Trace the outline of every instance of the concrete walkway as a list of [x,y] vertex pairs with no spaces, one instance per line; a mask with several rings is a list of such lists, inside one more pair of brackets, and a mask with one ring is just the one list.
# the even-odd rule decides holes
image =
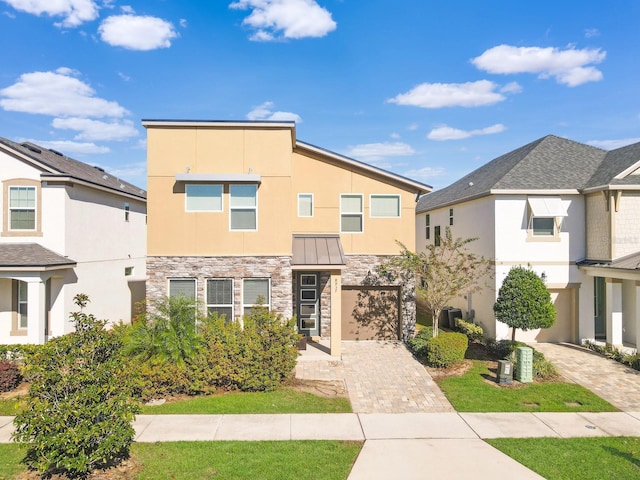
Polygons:
[[354,413],[387,413],[454,412],[452,406],[421,364],[415,360],[404,344],[398,341],[342,341],[342,359],[330,357],[325,352],[326,346],[311,344],[299,359],[295,377],[303,379],[331,381],[336,380],[344,381]]
[[562,375],[569,380],[581,385],[623,411],[640,411],[640,372],[582,347],[570,344],[532,343],[532,347],[539,351],[558,368]]
[[[640,436],[640,412],[609,412],[605,413],[416,413],[394,414],[292,414],[266,415],[139,415],[134,423],[137,442],[183,441],[192,440],[206,441],[317,440],[339,440],[366,441],[360,454],[349,476],[349,480],[400,478],[404,480],[428,478],[505,478],[505,471],[510,479],[538,479],[542,478],[484,442],[487,438],[553,437]],[[8,443],[13,430],[12,417],[0,417],[0,443]]]

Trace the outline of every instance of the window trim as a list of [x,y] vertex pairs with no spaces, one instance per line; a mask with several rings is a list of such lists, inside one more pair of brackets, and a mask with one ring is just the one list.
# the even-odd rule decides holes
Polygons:
[[[298,217],[301,218],[313,218],[314,216],[314,194],[312,193],[298,193],[297,197],[298,205]],[[311,201],[311,214],[309,215],[303,215],[302,216],[300,207],[301,207],[300,201],[302,196],[309,196]]]
[[271,312],[272,292],[272,286],[270,277],[246,277],[242,279],[242,285],[241,302],[242,316],[246,315],[245,311],[252,308],[257,306],[257,303],[247,304],[245,302],[245,281],[248,280],[267,280],[267,289],[268,297],[265,302],[262,306],[267,308]]
[[[205,307],[208,316],[210,314],[209,309],[212,308],[222,307],[223,308],[231,308],[231,314],[226,317],[226,321],[232,321],[235,317],[234,286],[234,277],[210,277],[205,279]],[[218,281],[231,281],[231,300],[229,304],[208,304],[209,280]]]
[[[23,178],[7,179],[3,183],[3,204],[4,206],[2,214],[2,232],[0,232],[0,236],[7,237],[17,237],[21,236],[25,237],[42,236],[42,189],[41,182],[36,180]],[[10,229],[10,187],[31,187],[35,189],[35,228],[32,230],[16,230]]]
[[[184,187],[185,195],[185,212],[194,213],[219,213],[224,211],[224,185],[219,183],[186,183]],[[188,200],[189,196],[188,191],[190,187],[218,187],[220,190],[220,209],[190,209]],[[212,198],[218,198],[217,194],[215,197],[209,197]]]
[[[339,229],[340,233],[358,234],[362,234],[365,230],[364,225],[364,194],[358,193],[345,193],[340,195],[340,222]],[[361,231],[344,231],[342,228],[342,223],[343,215],[353,215],[351,216],[359,215],[361,219]],[[361,203],[361,212],[344,212],[343,209],[342,199],[345,197],[360,197]]]
[[188,280],[193,281],[194,287],[194,295],[193,299],[197,301],[198,283],[198,279],[194,277],[168,277],[167,280],[167,297],[171,298],[171,281]]
[[124,204],[125,222],[129,222],[130,220],[130,204],[129,202],[125,202]]
[[[253,232],[258,231],[258,184],[230,184],[229,187],[229,231],[236,232]],[[243,207],[236,207],[232,206],[232,201],[233,197],[232,192],[233,189],[239,187],[247,187],[247,186],[255,188],[255,205],[251,207],[241,206]],[[232,228],[232,215],[234,211],[255,211],[255,229],[242,229]]]
[[454,210],[455,209],[451,208],[449,210],[449,226],[453,226],[454,224]]
[[[401,199],[401,195],[397,194],[369,194],[369,218],[401,218],[402,206]],[[383,197],[389,198],[393,197],[398,199],[398,211],[397,215],[390,216],[384,215],[374,215],[374,210],[373,206],[374,202],[374,198],[381,198]]]
[[431,238],[431,233],[430,218],[430,214],[426,214],[425,217],[425,240],[430,240]]

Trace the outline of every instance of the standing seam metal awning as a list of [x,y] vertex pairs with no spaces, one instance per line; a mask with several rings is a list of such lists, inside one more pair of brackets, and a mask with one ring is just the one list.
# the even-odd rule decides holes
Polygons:
[[566,209],[562,203],[561,199],[557,197],[528,197],[528,203],[534,216],[539,217],[564,217],[568,216]]
[[292,266],[297,267],[313,267],[324,266],[339,269],[346,266],[346,258],[344,254],[339,235],[327,234],[323,235],[303,234],[294,234],[292,241]]

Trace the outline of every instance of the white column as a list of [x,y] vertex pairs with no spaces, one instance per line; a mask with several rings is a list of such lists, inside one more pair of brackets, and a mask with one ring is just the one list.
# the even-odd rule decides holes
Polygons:
[[331,272],[330,280],[331,284],[331,311],[330,330],[331,334],[330,343],[330,352],[331,356],[341,356],[341,330],[342,322],[341,315],[342,311],[341,302],[341,271]]
[[635,290],[635,303],[634,316],[633,320],[635,323],[635,347],[637,350],[640,346],[640,283],[636,281]]
[[622,346],[622,282],[614,279],[606,278],[606,308],[607,312],[606,319],[606,343],[616,346]]
[[46,293],[45,282],[40,278],[27,279],[27,320],[28,324],[27,333],[28,343],[35,344],[43,344],[45,340],[46,298]]

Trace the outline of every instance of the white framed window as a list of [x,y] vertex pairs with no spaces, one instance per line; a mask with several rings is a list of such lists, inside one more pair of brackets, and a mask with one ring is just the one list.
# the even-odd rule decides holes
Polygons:
[[314,201],[313,203],[314,198],[312,193],[298,193],[298,217],[313,217],[313,213]]
[[189,299],[196,299],[196,278],[170,278],[169,281],[169,297],[172,297],[182,295]]
[[341,220],[340,231],[343,233],[363,233],[363,194],[341,194],[340,201],[340,208]]
[[399,218],[401,214],[401,210],[400,195],[392,195],[372,194],[370,197],[370,217],[389,218]]
[[436,246],[440,246],[441,244],[441,227],[439,226],[435,226],[434,229],[434,245]]
[[533,236],[555,236],[556,231],[555,227],[556,223],[555,217],[532,217],[531,221],[532,231]]
[[251,309],[258,305],[258,301],[262,301],[260,306],[269,309],[271,307],[270,303],[271,299],[270,290],[270,278],[245,278],[243,281],[243,291],[242,295],[243,299],[243,314],[246,315],[250,313]]
[[23,281],[15,281],[16,289],[16,308],[18,316],[18,329],[22,330],[26,330],[28,327],[28,284]]
[[9,193],[8,204],[9,212],[9,230],[17,230],[36,231],[36,187],[28,186],[9,186]]
[[125,202],[124,205],[124,213],[125,221],[128,222],[129,222],[130,214],[130,204],[127,202]]
[[229,278],[211,278],[207,280],[206,305],[208,314],[216,313],[220,316],[224,315],[227,321],[233,320],[233,279]]
[[249,231],[257,231],[257,185],[242,185],[230,185],[230,230]]
[[185,211],[190,212],[223,212],[223,186],[219,184],[185,184]]

